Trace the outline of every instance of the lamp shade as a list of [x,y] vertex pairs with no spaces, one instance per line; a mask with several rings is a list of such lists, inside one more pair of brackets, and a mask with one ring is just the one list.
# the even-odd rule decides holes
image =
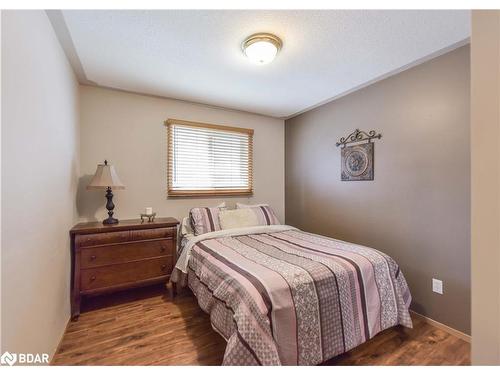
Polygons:
[[109,187],[115,189],[125,189],[125,187],[119,178],[115,171],[114,166],[106,164],[108,163],[105,160],[104,164],[98,164],[97,169],[92,179],[87,187],[88,190],[93,189],[105,189]]

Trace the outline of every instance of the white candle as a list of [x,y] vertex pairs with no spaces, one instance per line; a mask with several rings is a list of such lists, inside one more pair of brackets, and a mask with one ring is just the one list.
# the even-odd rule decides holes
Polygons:
[[152,207],[146,207],[145,211],[146,215],[152,215],[153,211]]

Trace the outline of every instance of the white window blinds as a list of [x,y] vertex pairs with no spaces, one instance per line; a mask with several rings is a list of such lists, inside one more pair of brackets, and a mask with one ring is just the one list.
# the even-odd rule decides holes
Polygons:
[[222,195],[248,195],[252,193],[253,130],[170,119],[166,121],[168,138],[168,196],[177,196]]

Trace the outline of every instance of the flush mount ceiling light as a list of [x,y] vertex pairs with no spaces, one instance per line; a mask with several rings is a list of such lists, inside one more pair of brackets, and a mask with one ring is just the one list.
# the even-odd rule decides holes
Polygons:
[[277,36],[267,33],[258,33],[250,36],[243,42],[242,47],[244,54],[253,62],[257,64],[262,65],[269,63],[274,60],[278,52],[282,46],[282,42]]

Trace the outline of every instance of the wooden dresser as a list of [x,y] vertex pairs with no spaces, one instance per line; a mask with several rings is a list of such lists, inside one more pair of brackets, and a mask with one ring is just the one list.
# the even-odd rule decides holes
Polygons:
[[[75,225],[70,231],[71,242],[72,264],[71,314],[73,321],[80,315],[80,303],[83,296],[90,296],[152,284],[167,282],[175,264],[177,229],[178,221],[173,218],[159,218],[149,223],[138,220],[123,220],[114,225],[104,225],[100,222],[82,223]],[[172,291],[175,292],[176,285],[172,285]]]

